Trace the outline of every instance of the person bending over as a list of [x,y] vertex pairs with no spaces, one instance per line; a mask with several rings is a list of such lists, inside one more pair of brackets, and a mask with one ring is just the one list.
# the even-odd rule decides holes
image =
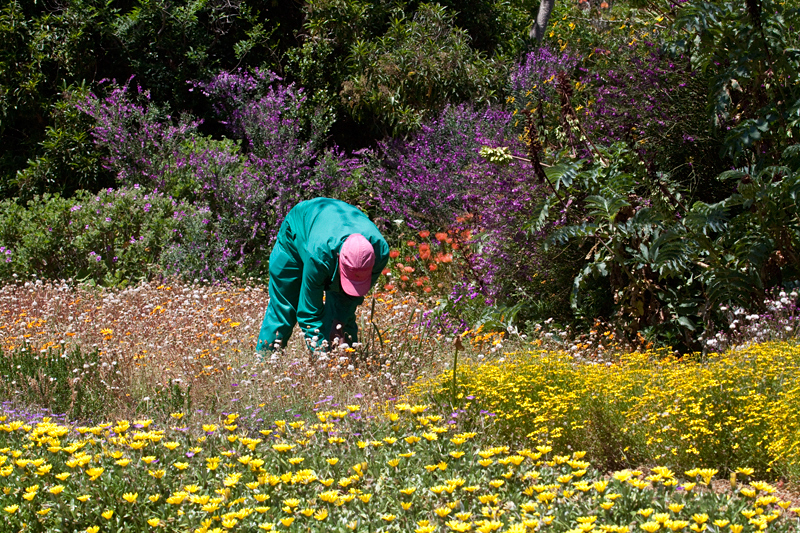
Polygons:
[[379,230],[362,211],[344,202],[328,198],[317,198],[301,202],[291,209],[281,226],[269,260],[269,301],[260,331],[256,351],[267,350],[286,344],[297,322],[310,348],[320,348],[323,340],[355,343],[359,337],[354,311],[375,283],[388,262],[389,247]]

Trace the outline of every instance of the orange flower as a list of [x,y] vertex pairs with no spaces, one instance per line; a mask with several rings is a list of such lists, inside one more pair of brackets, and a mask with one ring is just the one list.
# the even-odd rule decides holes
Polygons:
[[402,280],[400,281],[407,281],[409,280],[408,276],[404,275],[402,275],[400,279]]
[[426,286],[424,289],[425,294],[426,293],[430,293],[432,290],[430,286]]
[[394,285],[390,283],[388,285],[387,283],[384,287],[385,290],[390,291],[394,289]]
[[408,241],[406,244],[410,247],[415,247],[416,245],[417,244],[413,241]]
[[419,279],[415,281],[416,285],[416,286],[421,287],[423,285],[423,281]]
[[435,238],[439,241],[441,242],[446,240],[447,238],[447,233],[443,232],[438,232],[435,234]]
[[424,231],[420,231],[419,234],[420,238],[424,239],[428,237],[430,235],[430,231],[426,230],[422,230]]
[[382,271],[382,275],[386,275],[390,273],[390,269],[388,268],[384,268]]
[[435,263],[431,263],[429,266],[430,271],[434,271],[437,270],[438,267],[437,266]]
[[420,258],[423,260],[427,260],[430,258],[431,254],[430,249],[426,249],[424,250],[420,249]]
[[392,259],[399,257],[400,253],[398,250],[391,250],[389,254],[390,258],[394,258]]

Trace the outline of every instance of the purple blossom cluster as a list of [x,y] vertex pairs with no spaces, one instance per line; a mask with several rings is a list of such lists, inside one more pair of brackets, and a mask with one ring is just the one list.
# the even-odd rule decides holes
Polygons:
[[[210,98],[221,120],[242,144],[228,140],[216,141],[199,135],[197,128],[200,122],[182,118],[176,122],[147,101],[147,92],[131,90],[130,84],[115,86],[104,99],[93,95],[81,108],[97,120],[94,141],[106,150],[105,165],[115,171],[121,183],[142,180],[177,197],[191,199],[198,209],[208,208],[209,212],[191,233],[191,237],[178,235],[170,249],[170,271],[192,277],[224,278],[237,269],[262,270],[279,224],[290,208],[301,200],[323,195],[334,196],[347,189],[350,175],[360,163],[335,149],[324,151],[315,148],[314,133],[304,134],[301,108],[305,101],[303,91],[291,85],[282,85],[278,77],[268,72],[256,71],[252,74],[246,72],[222,73],[207,83],[194,83]],[[207,270],[206,264],[216,264]]]
[[521,108],[532,103],[529,107],[534,107],[538,100],[551,101],[554,96],[554,90],[557,76],[563,72],[571,75],[578,63],[578,58],[567,52],[559,54],[548,47],[543,46],[527,54],[525,59],[511,75],[511,91]]
[[507,146],[518,156],[523,156],[527,147],[516,138],[513,113],[495,108],[476,110],[467,106],[447,108],[439,118],[427,124],[405,143],[384,144],[385,163],[377,172],[379,208],[389,220],[401,219],[413,229],[450,229],[462,240],[462,279],[455,284],[451,300],[455,306],[449,316],[437,316],[439,328],[462,331],[465,323],[457,308],[511,302],[524,296],[538,296],[548,268],[543,259],[541,236],[532,234],[524,228],[536,203],[542,198],[544,191],[536,181],[529,163],[517,160],[508,165],[494,165],[478,155],[482,146]]
[[373,178],[378,186],[377,202],[380,209],[389,219],[402,219],[413,228],[441,229],[450,226],[460,214],[474,210],[473,202],[480,196],[475,182],[470,180],[465,172],[474,165],[484,166],[479,152],[482,145],[503,146],[511,142],[509,126],[511,114],[494,108],[479,111],[467,106],[448,107],[438,118],[423,126],[420,131],[406,140],[398,140],[382,143],[383,164],[375,171]]
[[184,116],[173,122],[171,115],[162,113],[156,106],[149,104],[149,93],[139,86],[135,88],[136,98],[130,97],[132,79],[122,86],[112,84],[108,95],[102,99],[92,95],[77,107],[97,120],[92,132],[96,144],[104,148],[106,152],[103,162],[104,168],[115,172],[120,185],[131,185],[135,183],[150,183],[154,187],[164,190],[169,188],[168,178],[184,165],[182,144],[194,135],[201,121],[192,120]]
[[699,116],[697,105],[704,106],[704,101],[692,102],[687,82],[693,75],[684,62],[669,57],[654,48],[652,43],[638,44],[626,45],[614,52],[607,50],[597,50],[599,54],[616,55],[615,63],[604,68],[581,69],[580,81],[591,89],[581,119],[585,131],[595,143],[611,145],[615,142],[623,142],[632,147],[645,159],[651,157],[668,145],[673,147],[693,143],[696,139],[696,130],[687,131],[687,126]]

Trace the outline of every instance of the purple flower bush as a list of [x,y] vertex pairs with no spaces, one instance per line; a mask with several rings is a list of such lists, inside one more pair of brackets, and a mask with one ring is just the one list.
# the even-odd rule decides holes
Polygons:
[[[325,152],[319,147],[324,131],[316,121],[304,121],[304,114],[313,114],[313,110],[307,110],[305,92],[292,84],[283,85],[275,74],[257,70],[252,74],[240,71],[235,74],[223,72],[207,83],[195,83],[212,101],[220,119],[234,136],[241,139],[244,153],[240,171],[235,173],[209,173],[200,177],[203,188],[217,212],[238,220],[237,234],[240,242],[263,234],[268,244],[273,239],[279,225],[288,210],[302,200],[319,196],[334,196],[349,188],[348,174],[358,164],[333,148]],[[246,250],[242,248],[239,254],[243,257]]]
[[544,196],[541,187],[536,181],[529,163],[517,160],[502,167],[486,161],[479,153],[482,146],[507,146],[518,156],[525,155],[526,146],[516,137],[513,113],[494,108],[479,110],[466,106],[449,108],[405,142],[384,143],[383,147],[383,166],[374,171],[378,211],[387,219],[386,226],[391,227],[390,221],[399,220],[412,229],[449,230],[460,250],[461,277],[454,283],[449,305],[434,317],[439,328],[452,331],[462,331],[466,323],[474,323],[481,308],[488,304],[506,304],[531,296],[539,296],[542,280],[547,278],[548,267],[544,264],[540,236],[531,234],[525,227],[535,204]]
[[442,229],[452,224],[457,216],[473,209],[472,203],[480,194],[465,172],[473,165],[483,165],[479,151],[482,145],[501,146],[514,141],[509,136],[509,114],[495,109],[478,111],[466,106],[448,108],[435,120],[422,126],[421,130],[407,140],[382,142],[383,166],[375,171],[374,179],[378,190],[376,200],[381,211],[390,219],[402,219],[412,228]]
[[130,85],[114,86],[106,97],[91,96],[81,108],[98,122],[93,132],[95,143],[106,150],[104,165],[115,172],[121,184],[140,179],[177,197],[194,201],[196,209],[208,212],[201,222],[194,221],[187,228],[187,234],[177,237],[165,256],[168,272],[198,278],[221,279],[238,272],[258,272],[265,269],[271,243],[284,216],[298,201],[323,195],[334,196],[348,190],[350,173],[360,165],[335,149],[323,151],[316,148],[319,132],[315,130],[305,136],[302,115],[306,99],[301,89],[279,83],[280,79],[272,73],[256,71],[252,74],[244,72],[222,73],[207,83],[194,83],[211,99],[221,121],[240,141],[216,140],[201,135],[197,130],[200,122],[183,117],[177,121],[148,102],[148,94],[140,89],[132,92]]
[[581,69],[580,82],[588,86],[590,90],[582,121],[587,132],[596,143],[609,145],[621,141],[633,147],[645,158],[658,151],[660,145],[670,139],[676,144],[694,142],[697,130],[689,131],[682,127],[691,122],[698,110],[691,101],[687,101],[691,96],[688,82],[692,75],[685,61],[669,57],[649,43],[643,45],[637,44],[623,46],[615,51],[597,49],[599,55],[613,55],[615,59],[613,64],[604,64],[604,68]]
[[559,54],[547,47],[541,47],[527,54],[525,59],[511,75],[511,92],[517,105],[530,108],[535,107],[537,100],[549,102],[555,100],[555,83],[559,73],[564,72],[571,74],[578,64],[578,58],[567,52]]

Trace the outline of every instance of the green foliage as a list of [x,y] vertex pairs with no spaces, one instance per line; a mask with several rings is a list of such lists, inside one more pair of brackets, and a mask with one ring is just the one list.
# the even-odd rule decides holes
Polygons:
[[467,33],[454,27],[452,15],[436,4],[421,4],[411,20],[397,13],[385,35],[373,41],[356,43],[350,50],[349,60],[353,66],[351,74],[343,84],[341,95],[344,102],[359,122],[372,125],[379,130],[396,134],[418,128],[423,118],[439,111],[448,103],[470,100],[483,103],[491,100],[494,92],[499,86],[500,65],[487,60],[469,46]]
[[754,162],[778,157],[783,149],[800,133],[800,90],[796,78],[800,65],[800,39],[796,30],[800,22],[800,8],[787,2],[753,1],[744,2],[691,2],[681,9],[674,25],[683,35],[674,45],[675,51],[690,55],[693,67],[710,76],[709,99],[709,112],[718,128],[726,131],[725,148],[727,155]]
[[[524,7],[499,2],[453,3],[452,9],[436,3],[368,2],[348,1],[311,1],[306,4],[307,19],[304,44],[288,53],[288,72],[309,91],[312,101],[336,108],[340,127],[353,122],[367,129],[359,133],[350,128],[347,133],[349,140],[409,132],[418,128],[422,120],[437,113],[448,103],[471,101],[487,102],[497,98],[504,69],[503,62],[488,59],[484,50],[515,57],[522,48],[520,37],[524,32],[516,33],[517,26],[525,24]],[[473,44],[472,35],[458,21],[469,22],[482,44]],[[476,23],[495,13],[503,14],[487,26]],[[469,17],[469,13],[482,13],[478,18]],[[334,127],[334,134],[341,135],[340,130]]]
[[471,46],[495,57],[514,61],[529,47],[528,32],[539,6],[538,0],[503,0],[485,1],[463,0],[441,0],[437,2],[455,14],[454,21],[455,26],[466,31],[470,37]]
[[[720,301],[725,294],[727,299],[737,301],[736,294],[746,294],[795,281],[800,279],[800,186],[800,166],[791,163],[792,156],[800,150],[800,145],[793,145],[785,150],[783,160],[788,165],[772,166],[761,169],[753,167],[723,173],[719,178],[737,181],[737,191],[718,206],[696,205],[693,211],[700,212],[701,226],[711,227],[715,221],[720,228],[721,248],[727,251],[725,270],[736,274],[735,280],[739,281],[738,291],[723,279],[715,284],[716,291],[711,296]],[[723,226],[721,216],[724,211],[734,214],[729,223]]]
[[14,183],[16,172],[24,167],[33,154],[43,152],[39,144],[47,138],[61,149],[65,145],[74,145],[76,140],[53,140],[58,136],[47,130],[51,110],[57,107],[60,100],[68,98],[69,86],[91,78],[98,66],[97,38],[102,26],[101,14],[103,3],[92,0],[72,0],[68,6],[50,9],[44,3],[31,0],[12,0],[4,3],[0,10],[0,74],[0,141],[3,145],[0,161],[0,198],[5,198],[18,193],[20,184]]
[[38,352],[24,345],[5,352],[0,351],[0,395],[28,408],[35,407],[47,409],[54,413],[65,414],[74,419],[87,419],[103,413],[110,397],[109,390],[115,374],[111,368],[103,369],[99,349],[86,353],[78,348],[69,351],[65,346],[49,347]]
[[590,248],[585,266],[573,281],[572,304],[576,312],[581,313],[581,295],[589,286],[610,282],[621,326],[631,335],[640,331],[653,338],[677,347],[699,349],[698,333],[705,330],[701,337],[711,335],[718,307],[730,302],[746,308],[758,308],[771,286],[794,283],[800,278],[797,266],[800,241],[800,220],[797,216],[800,185],[795,158],[799,148],[792,147],[783,152],[786,165],[726,172],[719,176],[720,180],[739,180],[737,191],[722,202],[710,204],[698,201],[687,208],[683,192],[667,175],[643,176],[631,153],[622,145],[617,145],[610,151],[600,150],[598,161],[584,165],[566,160],[546,170],[554,191],[532,216],[531,229],[537,230],[545,224],[554,208],[571,206],[564,224],[549,236],[551,246],[577,241]]
[[69,199],[47,193],[35,197],[24,207],[12,200],[3,201],[0,211],[0,243],[6,251],[5,262],[0,262],[0,277],[7,279],[13,275],[26,279],[34,274],[47,278],[87,278],[107,284],[117,284],[145,277],[159,271],[157,264],[161,251],[179,236],[190,220],[203,217],[198,208],[184,202],[178,202],[160,193],[148,193],[142,190],[132,189],[106,190],[94,195],[84,190]]
[[244,62],[276,64],[270,51],[276,26],[269,26],[261,13],[246,2],[211,2],[182,0],[174,3],[161,0],[138,0],[128,9],[120,9],[109,23],[109,31],[118,41],[130,72],[135,73],[152,92],[155,99],[160,102],[171,101],[181,109],[185,103],[193,102],[185,81],[197,79],[207,79],[217,74],[220,69],[231,68]]
[[78,109],[76,104],[88,95],[87,86],[65,88],[60,99],[54,103],[51,112],[52,125],[46,127],[44,137],[40,144],[41,152],[35,159],[28,161],[28,166],[17,173],[16,177],[10,181],[23,199],[28,200],[37,194],[49,193],[57,193],[65,197],[71,196],[81,189],[93,190],[114,185],[113,177],[100,165],[100,156],[90,137],[90,131],[93,125],[89,117]]

